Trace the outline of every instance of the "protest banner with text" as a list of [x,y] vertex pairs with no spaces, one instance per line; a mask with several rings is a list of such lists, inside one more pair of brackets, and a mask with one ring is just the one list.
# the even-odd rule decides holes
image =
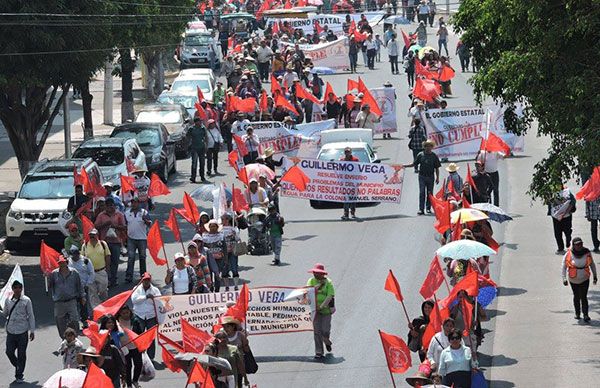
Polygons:
[[377,102],[379,107],[383,113],[380,122],[375,125],[374,134],[384,134],[397,132],[396,111],[396,99],[395,88],[389,87],[384,87],[380,88],[374,88],[369,90]]

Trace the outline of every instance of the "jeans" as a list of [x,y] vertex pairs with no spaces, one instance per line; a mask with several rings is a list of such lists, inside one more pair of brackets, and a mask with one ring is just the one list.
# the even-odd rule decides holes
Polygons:
[[258,151],[250,151],[247,155],[243,157],[243,160],[245,165],[253,163],[258,157]]
[[600,246],[600,241],[598,238],[598,220],[592,219],[590,219],[591,236],[593,243],[594,249],[598,249]]
[[206,150],[203,148],[197,149],[191,148],[191,179],[195,181],[197,171],[199,166],[199,176],[203,181],[205,177],[204,171],[205,173],[205,160]]
[[207,149],[206,155],[207,171],[209,175],[210,175],[213,170],[213,164],[214,166],[214,171],[215,175],[217,173],[218,163],[218,156],[220,145],[215,145],[215,147]]
[[279,261],[282,248],[282,237],[280,236],[275,236],[271,235],[270,237],[271,241],[271,244],[274,255],[274,260]]
[[469,59],[470,59],[468,55],[462,55],[464,56],[459,55],[460,62],[461,64],[461,68],[463,72],[468,71],[469,63]]
[[227,256],[227,271],[223,277],[229,277],[229,272],[231,272],[232,277],[237,278],[239,278],[238,267],[238,256],[234,255],[231,251]]
[[258,62],[258,65],[259,77],[261,81],[265,81],[269,79],[269,62],[263,62],[265,63]]
[[391,65],[391,70],[393,74],[399,72],[398,67],[398,57],[397,55],[395,56],[389,56],[389,58]]
[[419,211],[423,211],[425,207],[429,211],[431,207],[429,198],[429,194],[433,193],[434,180],[434,176],[424,176],[419,173]]
[[330,337],[331,325],[331,320],[332,316],[329,314],[322,314],[316,311],[315,316],[313,323],[314,332],[315,352],[316,355],[323,355],[324,353],[323,344],[331,345]]
[[409,87],[414,87],[415,79],[415,72],[413,71],[405,73],[407,74],[407,78]]
[[495,172],[489,173],[489,175],[491,179],[492,185],[493,203],[495,206],[499,206],[499,175],[497,171]]
[[369,49],[371,50],[367,50],[367,64],[369,68],[370,69],[374,69],[375,58],[376,54],[376,49]]
[[433,25],[435,17],[435,13],[430,13],[428,16],[428,20],[430,27],[433,27]]
[[116,285],[118,278],[118,268],[121,250],[121,243],[107,243],[110,251],[111,263],[110,261],[109,284],[112,285]]
[[357,53],[350,53],[349,56],[350,64],[350,68],[351,72],[356,72],[357,63],[358,57]]
[[438,40],[438,54],[439,52],[441,56],[441,51],[443,46],[444,47],[446,52],[446,56],[449,56],[448,48],[447,44],[447,40],[443,39],[439,39],[441,40]]
[[[571,236],[572,232],[572,216],[566,217],[559,221],[552,217],[553,223],[554,234],[557,244],[558,250],[564,250],[566,245],[567,248],[570,247]],[[565,241],[563,241],[562,235],[565,234]]]
[[364,64],[364,66],[368,66],[368,55],[366,50],[364,51],[361,50]]
[[344,216],[347,217],[348,217],[349,211],[353,216],[355,213],[356,207],[356,203],[354,202],[345,202],[344,205],[343,210],[344,208]]
[[[144,319],[136,315],[136,319],[139,321],[142,332],[143,332],[151,328],[156,325],[157,325],[157,321],[156,317]],[[152,343],[150,346],[146,351],[148,355],[151,360],[154,360],[155,354],[155,341],[152,341]],[[142,333],[137,333],[140,334]]]
[[28,343],[28,331],[20,334],[16,334],[6,333],[6,354],[10,362],[15,368],[15,379],[22,379],[24,375],[24,371],[26,364],[26,351]]
[[[413,164],[416,159],[417,155],[423,150],[420,149],[412,149],[413,159]],[[418,172],[418,167],[415,166],[415,172]]]
[[140,278],[146,271],[146,258],[147,240],[135,239],[128,238],[127,244],[128,250],[128,260],[125,279],[128,280],[132,280],[135,265],[136,255],[136,250],[139,258],[139,262]]
[[570,283],[572,289],[573,295],[573,300],[575,312],[578,317],[582,311],[584,316],[588,316],[588,302],[587,295],[590,282],[588,278],[586,281],[580,284],[576,284]]
[[[136,349],[129,349],[129,353],[125,357],[126,362],[125,375],[125,380],[128,387],[132,385],[133,382],[137,383],[141,374],[143,365],[142,362],[142,354]],[[132,376],[132,366],[133,368],[133,379]]]

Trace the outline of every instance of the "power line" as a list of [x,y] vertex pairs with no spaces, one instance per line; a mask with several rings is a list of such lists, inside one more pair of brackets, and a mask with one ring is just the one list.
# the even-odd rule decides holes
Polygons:
[[0,22],[0,26],[27,26],[50,27],[71,27],[94,26],[109,26],[132,25],[136,25],[177,24],[186,24],[181,20],[163,20],[159,21],[153,21],[143,22],[139,21],[125,22],[114,22],[110,21],[100,22],[85,22],[79,21],[71,23],[67,23],[63,21],[54,23],[48,23],[48,21],[42,21],[38,22],[34,21],[30,22]]
[[135,5],[151,7],[166,8],[183,9],[187,9],[194,8],[196,7],[191,5],[189,6],[181,6],[171,5],[151,4],[135,2],[116,1],[112,0],[95,0],[93,1],[104,3],[109,3],[113,5],[115,4],[126,5]]
[[75,18],[84,17],[159,17],[182,16],[188,17],[193,16],[189,13],[181,14],[63,14],[41,13],[0,13],[0,16],[14,17],[15,16],[32,16],[55,17],[71,17]]
[[172,47],[178,45],[175,43],[171,44],[153,45],[140,46],[122,47],[115,47],[99,49],[91,49],[71,50],[57,51],[35,52],[9,53],[0,53],[0,57],[17,56],[49,55],[70,54],[79,53],[94,52],[98,52],[107,51],[107,52],[120,50],[127,49],[136,49],[151,48]]

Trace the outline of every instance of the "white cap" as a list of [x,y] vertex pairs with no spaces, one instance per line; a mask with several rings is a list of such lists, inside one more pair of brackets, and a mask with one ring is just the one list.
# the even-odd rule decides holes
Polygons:
[[201,234],[197,233],[193,236],[192,241],[203,241],[203,238]]

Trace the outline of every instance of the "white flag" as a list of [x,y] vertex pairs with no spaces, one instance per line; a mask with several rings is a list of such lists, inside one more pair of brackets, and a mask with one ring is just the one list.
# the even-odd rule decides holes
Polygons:
[[[10,277],[7,281],[5,285],[0,292],[0,309],[4,307],[5,301],[13,296],[12,283],[17,280],[24,285],[22,272],[18,263],[17,263],[14,268],[12,273]],[[23,294],[25,294],[24,286],[23,287]]]

